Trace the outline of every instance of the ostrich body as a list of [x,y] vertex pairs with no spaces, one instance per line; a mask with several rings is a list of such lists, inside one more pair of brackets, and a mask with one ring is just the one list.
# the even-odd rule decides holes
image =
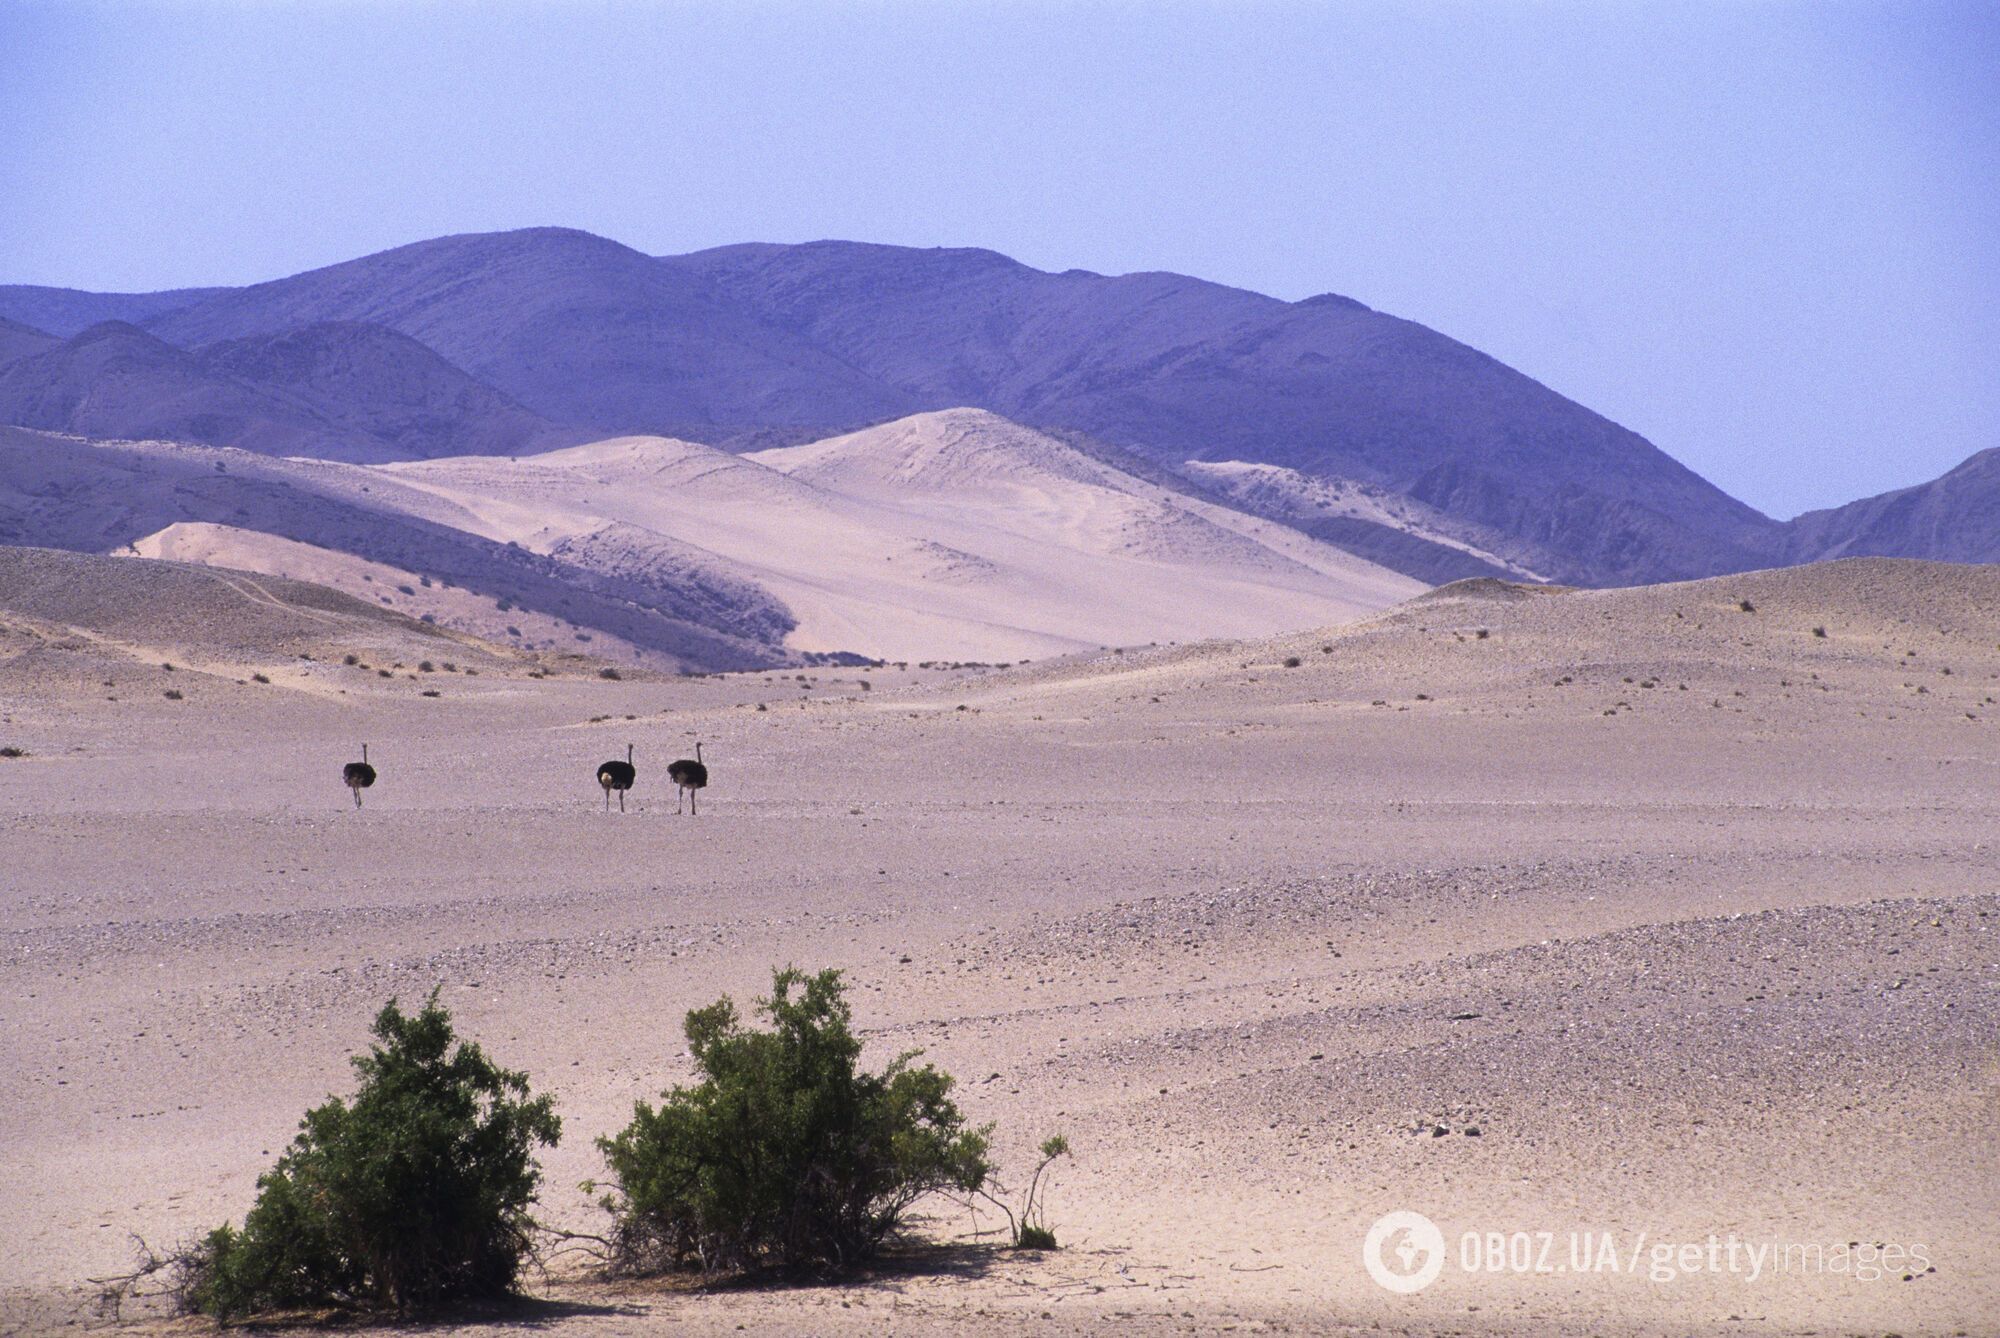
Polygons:
[[605,792],[607,813],[609,811],[612,792],[617,791],[619,811],[625,811],[624,795],[634,784],[636,772],[632,761],[634,746],[628,743],[628,753],[625,761],[613,760],[603,762],[597,770],[597,780]]
[[343,768],[343,783],[349,787],[353,794],[354,802],[358,810],[362,805],[361,790],[370,787],[375,782],[377,773],[367,760],[368,745],[364,743],[362,747],[362,761],[346,763]]
[[[708,771],[701,757],[701,743],[697,741],[695,759],[680,759],[671,763],[668,769],[669,778],[677,785],[677,800],[684,797],[687,802],[689,812],[698,814],[697,793],[708,784]],[[683,811],[677,802],[677,812]]]

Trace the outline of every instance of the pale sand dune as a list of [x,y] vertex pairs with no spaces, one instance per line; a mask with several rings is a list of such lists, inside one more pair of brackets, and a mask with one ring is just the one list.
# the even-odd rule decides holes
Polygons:
[[481,534],[543,551],[611,523],[651,532],[705,552],[769,590],[798,620],[787,644],[805,650],[848,650],[887,659],[1014,659],[1147,641],[1249,634],[1349,617],[1418,592],[1420,585],[1288,529],[1152,485],[1104,466],[1064,444],[980,411],[957,410],[923,415],[830,441],[739,457],[697,445],[657,438],[621,438],[519,460],[468,459],[393,465],[381,471],[474,515]]
[[[1062,1128],[1077,1148],[1050,1201],[1065,1251],[1038,1258],[983,1254],[827,1287],[700,1293],[594,1283],[560,1267],[530,1321],[552,1334],[1219,1331],[1457,1334],[1983,1334],[2000,1308],[1991,1206],[2000,1192],[2000,744],[2000,571],[1874,560],[1629,591],[1531,593],[1494,583],[1450,588],[1355,624],[1249,643],[1207,643],[967,677],[848,671],[810,687],[770,673],[648,683],[485,674],[424,701],[402,686],[337,698],[248,689],[104,702],[45,645],[0,651],[0,733],[31,755],[0,763],[0,928],[4,944],[0,1325],[33,1333],[80,1321],[81,1278],[122,1264],[127,1230],[169,1244],[240,1212],[305,1106],[350,1082],[344,1063],[382,999],[442,988],[465,1030],[558,1097],[567,1138],[549,1161],[544,1212],[569,1227],[600,1222],[578,1182],[601,1171],[589,1141],[686,1069],[680,1013],[726,990],[746,999],[781,961],[846,968],[873,1058],[917,1045],[952,1072],[1013,1172],[1042,1133]],[[1547,1231],[1611,1231],[1622,1246],[1726,1238],[1923,1245],[1935,1273],[1763,1277],[1461,1272],[1400,1298],[1367,1279],[1358,1248],[1368,1224],[1391,1208],[1425,1211],[1447,1231]],[[660,768],[700,736],[715,775],[699,820],[675,819]],[[590,769],[635,740],[638,812],[605,817]],[[383,778],[356,814],[336,775],[357,737],[373,740]]]

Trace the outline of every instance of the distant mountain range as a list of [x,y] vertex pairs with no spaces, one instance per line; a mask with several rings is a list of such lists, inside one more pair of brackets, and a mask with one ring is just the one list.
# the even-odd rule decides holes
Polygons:
[[1174,274],[1045,273],[986,250],[920,250],[840,242],[739,246],[657,258],[583,232],[534,230],[440,238],[252,287],[125,295],[0,287],[0,421],[105,438],[166,438],[362,462],[533,452],[596,438],[647,433],[742,451],[799,444],[928,411],[982,408],[1205,500],[1272,519],[1426,582],[1491,572],[1597,586],[1685,578],[1855,552],[1998,561],[1996,466],[1983,455],[1929,485],[1781,524],[1734,500],[1635,434],[1446,336],[1331,294],[1291,303]]

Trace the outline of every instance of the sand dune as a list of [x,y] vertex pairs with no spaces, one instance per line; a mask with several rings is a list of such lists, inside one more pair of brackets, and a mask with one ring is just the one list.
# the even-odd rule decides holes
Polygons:
[[658,535],[712,555],[769,592],[798,622],[787,643],[803,650],[844,650],[880,658],[1008,661],[1122,643],[1240,634],[1345,617],[1415,592],[1417,584],[1274,524],[1125,475],[1051,438],[977,410],[922,415],[831,441],[740,456],[654,437],[617,439],[514,461],[464,459],[390,465],[383,472],[478,516],[482,534],[547,552],[609,524]]
[[[382,1000],[440,988],[466,1030],[555,1095],[566,1124],[540,1212],[570,1228],[602,1223],[579,1181],[602,1171],[590,1141],[688,1068],[674,1025],[687,1006],[757,992],[773,962],[842,966],[873,1058],[917,1046],[957,1076],[968,1115],[993,1122],[1004,1167],[1057,1127],[1077,1149],[1051,1191],[1062,1251],[1042,1258],[981,1254],[823,1287],[699,1293],[602,1285],[558,1266],[536,1325],[581,1338],[655,1332],[1375,1332],[1391,1334],[1983,1333],[2000,1303],[1989,1230],[2000,1157],[1992,1132],[2000,896],[2000,571],[1932,563],[1863,560],[1616,592],[1462,583],[1340,627],[962,674],[834,671],[624,682],[482,673],[423,700],[408,681],[326,696],[221,682],[178,703],[98,687],[85,648],[44,647],[34,673],[5,668],[0,769],[0,974],[7,991],[0,1323],[37,1332],[76,1320],[90,1299],[79,1279],[125,1263],[127,1229],[168,1244],[240,1212],[304,1106],[350,1081],[344,1061]],[[1611,1233],[1621,1245],[1743,1240],[1922,1245],[1929,1263],[1905,1276],[1465,1272],[1456,1262],[1419,1295],[1390,1295],[1362,1271],[1362,1233],[1389,1209],[1424,1211],[1448,1234],[1527,1231]],[[658,767],[701,737],[715,778],[698,819],[675,819]],[[591,769],[630,740],[639,748],[634,814],[604,816]],[[373,740],[383,777],[357,815],[336,776],[357,738]],[[211,575],[157,567],[211,600],[238,601]],[[931,1229],[964,1238],[968,1218],[941,1210]]]
[[[155,442],[96,442],[0,427],[0,541],[89,552],[170,553],[330,583],[357,597],[543,653],[597,653],[664,668],[712,669],[785,663],[794,658],[779,644],[785,622],[768,597],[720,569],[712,581],[699,561],[596,569],[485,536],[472,512],[379,471],[329,461],[276,459],[237,450]],[[749,640],[732,629],[769,628]],[[752,602],[745,610],[730,607],[739,594]]]
[[89,710],[258,709],[258,697],[288,690],[323,697],[401,692],[412,696],[461,671],[492,674],[527,667],[500,647],[316,585],[223,566],[0,547],[0,682],[8,695],[66,695],[93,703]]

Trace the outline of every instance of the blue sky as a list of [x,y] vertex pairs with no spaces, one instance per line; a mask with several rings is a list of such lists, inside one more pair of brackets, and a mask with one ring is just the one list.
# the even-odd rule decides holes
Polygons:
[[1340,291],[1473,344],[1634,429],[1749,503],[1780,517],[1931,477],[2000,438],[2000,5],[1936,3],[1548,4],[756,4],[238,4],[9,0],[0,6],[0,280],[122,290],[266,279],[437,234],[552,223],[583,227],[659,254],[742,240],[847,239],[992,247],[1045,269],[1178,270],[1290,298]]

